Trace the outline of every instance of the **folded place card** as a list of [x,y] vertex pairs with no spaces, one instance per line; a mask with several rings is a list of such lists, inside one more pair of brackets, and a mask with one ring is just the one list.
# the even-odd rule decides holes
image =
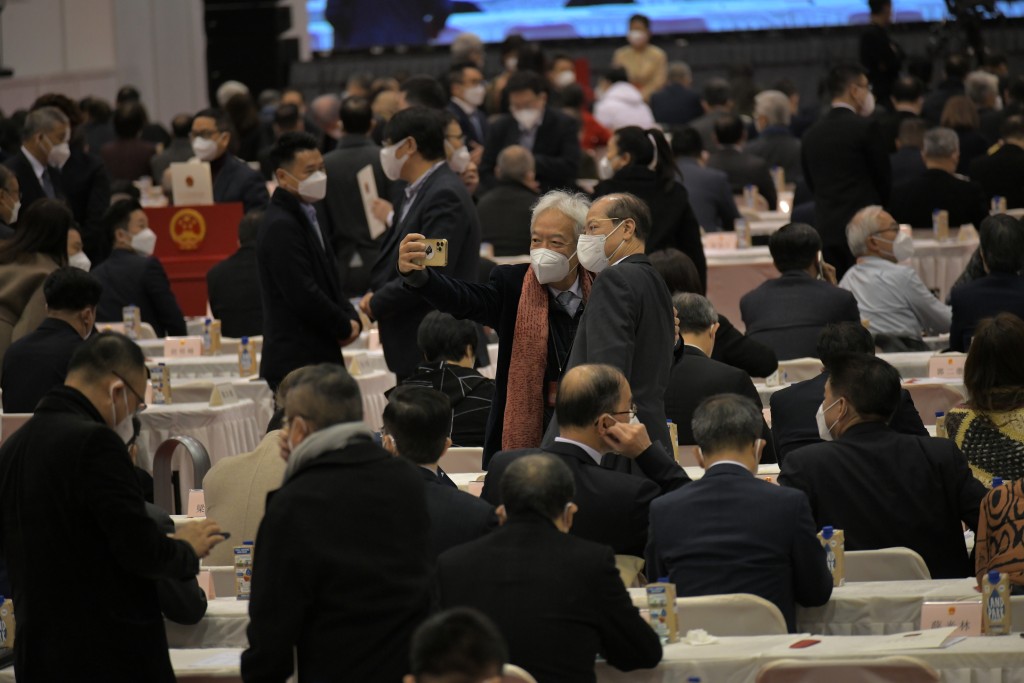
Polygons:
[[207,601],[210,601],[216,599],[216,594],[212,575],[209,569],[201,569],[197,577],[197,580],[200,587],[206,595]]
[[203,347],[203,340],[201,336],[190,336],[188,337],[169,337],[165,339],[164,346],[164,356],[172,358],[199,357],[202,355]]
[[885,637],[883,641],[878,644],[875,649],[879,651],[897,651],[921,649],[939,649],[947,647],[965,639],[959,634],[960,626],[926,629],[905,633],[895,634]]
[[966,354],[945,354],[932,357],[929,359],[928,370],[928,376],[934,378],[962,378],[964,374],[964,370]]
[[187,516],[191,518],[206,517],[205,500],[204,491],[201,489],[190,489],[187,507]]
[[233,385],[227,383],[214,385],[209,402],[209,407],[216,407],[226,405],[230,405],[238,402],[239,398]]
[[961,602],[947,601],[935,601],[922,604],[921,617],[921,629],[957,628],[956,635],[965,636],[980,636],[982,624],[982,605],[980,601],[965,601]]

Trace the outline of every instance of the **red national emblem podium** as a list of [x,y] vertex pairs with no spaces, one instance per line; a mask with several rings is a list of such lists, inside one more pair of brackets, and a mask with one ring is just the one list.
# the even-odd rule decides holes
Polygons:
[[160,260],[170,280],[170,285],[185,316],[201,316],[206,314],[207,298],[206,275],[210,268],[235,252],[238,244],[238,225],[243,215],[242,203],[224,203],[204,206],[174,206],[145,209],[151,228],[158,236],[154,255]]

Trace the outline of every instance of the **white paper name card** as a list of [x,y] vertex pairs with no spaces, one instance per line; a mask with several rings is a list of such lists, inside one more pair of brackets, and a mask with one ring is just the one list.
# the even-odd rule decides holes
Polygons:
[[239,398],[234,386],[230,384],[217,384],[212,390],[209,404],[212,408],[224,405],[230,405],[238,402]]
[[165,339],[164,350],[164,356],[172,358],[201,357],[203,349],[203,339],[199,336],[192,336],[188,337],[169,337]]
[[704,247],[710,249],[715,249],[734,250],[738,248],[738,237],[736,233],[731,231],[725,231],[721,232],[714,232],[706,233],[702,238]]
[[966,355],[962,354],[954,355],[951,354],[932,357],[929,361],[928,372],[929,377],[936,378],[962,378],[964,374],[964,370]]
[[381,347],[378,329],[374,328],[369,330],[367,338],[367,350],[379,350]]
[[926,602],[922,605],[921,618],[921,629],[951,628],[956,627],[958,636],[980,636],[982,623],[982,602],[974,601],[955,602],[949,601],[938,601],[936,602]]
[[203,489],[190,489],[187,507],[187,516],[190,518],[206,517],[205,497]]

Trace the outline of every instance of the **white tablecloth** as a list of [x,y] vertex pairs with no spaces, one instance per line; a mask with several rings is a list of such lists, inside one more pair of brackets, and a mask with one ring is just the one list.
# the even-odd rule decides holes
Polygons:
[[918,378],[928,378],[928,364],[931,358],[937,354],[933,351],[922,351],[920,352],[880,353],[876,355],[890,364],[898,370],[903,379]]
[[387,402],[383,393],[396,385],[396,378],[392,372],[377,371],[360,375],[355,377],[359,385],[362,397],[364,410],[364,421],[373,431],[379,431],[382,426],[382,414]]
[[[147,359],[147,365],[152,372],[160,362],[168,366],[172,380],[183,379],[201,379],[230,377],[239,378],[239,366],[237,354],[219,354],[210,356],[188,357],[170,357],[158,356]],[[261,355],[257,354],[257,361]]]
[[[946,301],[952,286],[962,273],[978,245],[977,241],[960,243],[954,240],[939,242],[932,238],[914,237],[915,254],[910,262],[928,288],[937,291],[940,301]],[[918,234],[927,234],[927,231],[914,231]]]
[[175,403],[208,402],[214,386],[218,384],[229,384],[233,387],[240,398],[252,399],[256,405],[257,415],[257,423],[265,429],[274,412],[274,397],[265,380],[257,378],[221,378],[204,380],[200,379],[190,380],[184,380],[172,379],[172,398]]
[[[156,358],[164,355],[165,343],[165,338],[156,338],[158,339],[138,340],[137,343],[143,351],[147,358]],[[222,337],[221,344],[220,355],[237,355],[240,342],[239,338]],[[263,336],[250,337],[250,343],[257,353],[262,351]]]
[[[259,410],[252,399],[242,399],[237,403],[213,408],[206,403],[180,403],[152,406],[140,414],[141,430],[139,438],[140,446],[140,467],[152,471],[152,455],[160,444],[170,436],[187,435],[195,438],[206,447],[213,465],[222,458],[254,450],[265,432],[266,422],[259,423]],[[176,463],[181,456],[175,458]]]
[[196,625],[187,626],[166,621],[168,644],[172,648],[248,648],[246,630],[249,622],[248,601],[235,599],[232,595],[209,601],[206,614]]
[[[241,683],[240,666],[241,649],[233,648],[216,648],[212,649],[170,649],[171,664],[177,680],[192,683],[231,683],[235,681]],[[12,667],[0,671],[0,683],[9,683],[15,681],[14,669]],[[74,662],[68,662],[68,670],[74,670]]]

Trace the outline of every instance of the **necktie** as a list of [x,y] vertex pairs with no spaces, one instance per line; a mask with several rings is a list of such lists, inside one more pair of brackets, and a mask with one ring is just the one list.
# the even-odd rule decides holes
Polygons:
[[558,304],[571,316],[574,314],[574,302],[577,296],[572,292],[567,290],[560,293],[555,297]]
[[56,197],[55,190],[51,180],[49,170],[45,169],[41,177],[42,188],[47,197],[52,199]]
[[316,235],[322,248],[326,251],[325,241],[320,227],[317,220],[315,208],[308,204],[303,204],[302,206],[304,211],[309,219],[313,229],[314,234]]
[[477,139],[482,145],[484,138],[481,122],[475,112],[474,114],[469,117]]

